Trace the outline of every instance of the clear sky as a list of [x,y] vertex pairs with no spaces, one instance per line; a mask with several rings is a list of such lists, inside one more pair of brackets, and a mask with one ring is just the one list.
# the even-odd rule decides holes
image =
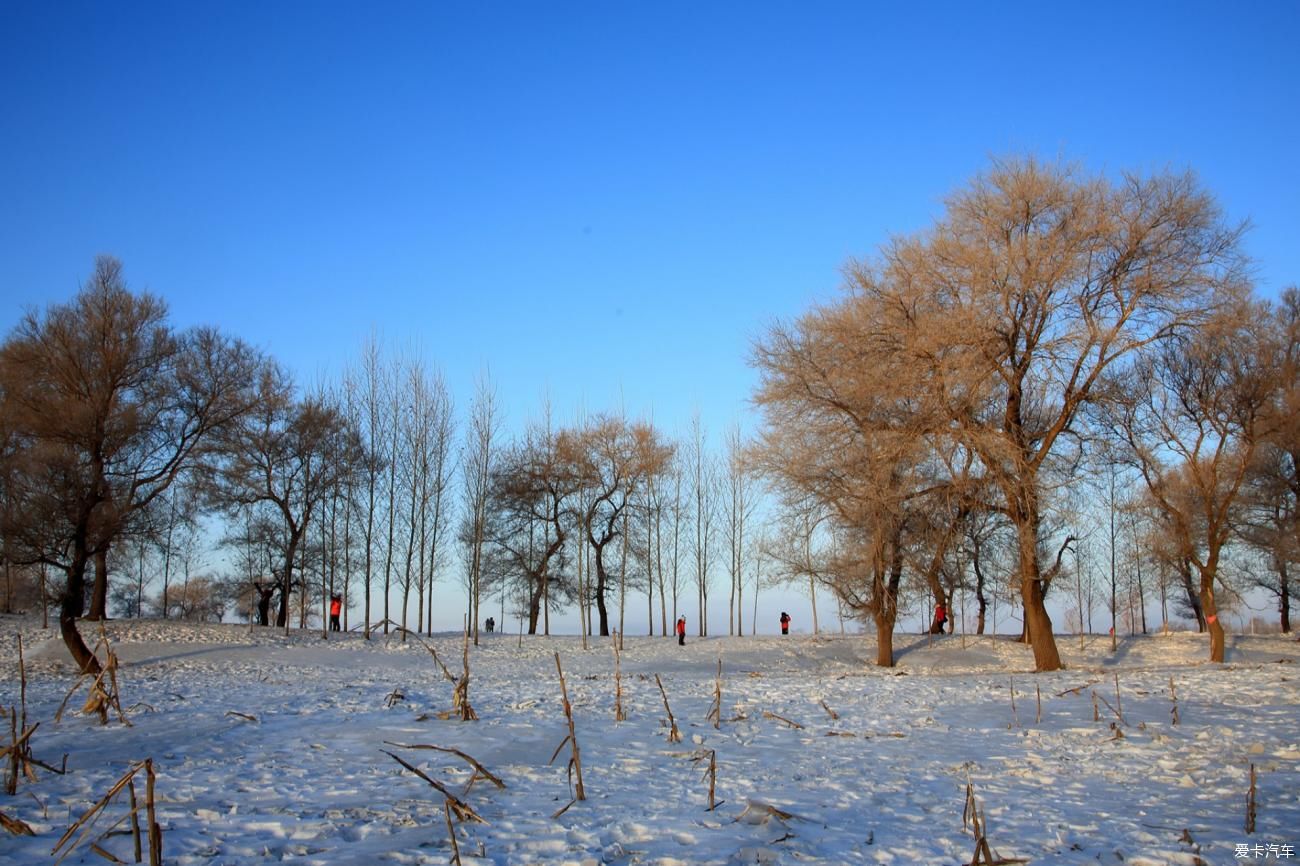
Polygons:
[[1002,154],[1061,156],[1098,171],[1194,169],[1232,217],[1254,223],[1247,241],[1264,295],[1300,279],[1300,2],[982,3],[753,2],[421,3],[263,2],[125,3],[6,0],[0,7],[0,323],[7,331],[24,307],[70,299],[101,252],[123,259],[130,283],[166,297],[178,324],[213,323],[273,353],[308,381],[340,371],[372,331],[394,346],[413,345],[443,370],[460,404],[468,403],[475,374],[489,368],[513,425],[529,417],[547,392],[561,420],[582,408],[652,415],[671,432],[684,428],[696,406],[713,432],[748,414],[748,348],[767,323],[834,293],[846,258],[868,255],[891,234],[920,230],[938,213],[942,196]]

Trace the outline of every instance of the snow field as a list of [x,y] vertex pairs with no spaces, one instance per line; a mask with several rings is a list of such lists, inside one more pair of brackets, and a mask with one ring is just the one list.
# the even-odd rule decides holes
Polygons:
[[[479,721],[444,720],[435,714],[451,709],[451,687],[419,643],[267,630],[141,622],[112,623],[107,631],[123,663],[120,690],[132,727],[56,711],[74,680],[57,638],[26,621],[0,620],[0,706],[17,704],[16,630],[24,630],[28,661],[28,718],[42,723],[32,740],[36,757],[53,764],[68,752],[68,773],[20,783],[18,797],[0,797],[0,810],[33,826],[36,837],[0,836],[0,864],[50,863],[53,844],[138,759],[154,758],[167,864],[340,863],[447,864],[452,858],[440,794],[383,752],[393,751],[466,800],[489,824],[457,823],[457,840],[463,864],[953,864],[969,862],[975,843],[961,823],[968,779],[986,816],[989,840],[997,853],[1038,863],[1231,864],[1241,843],[1300,844],[1300,644],[1280,637],[1236,637],[1226,666],[1205,664],[1206,644],[1194,634],[1129,638],[1112,657],[1108,638],[1058,638],[1067,670],[1035,676],[1029,649],[1004,639],[896,635],[897,669],[874,668],[874,639],[860,636],[687,639],[627,637],[622,659],[625,722],[614,722],[614,660],[609,639],[550,638],[492,635],[471,651],[470,699]],[[548,763],[567,733],[553,657],[559,651],[572,701],[588,799],[553,817],[573,797],[566,777],[567,747]],[[505,781],[504,791],[479,778],[465,794],[472,769],[455,755],[392,745],[430,744],[463,750]],[[1258,773],[1257,833],[1242,829],[1251,763]],[[461,670],[461,640],[448,634],[430,641],[453,673]],[[655,674],[661,677],[684,740],[671,744]],[[723,666],[721,729],[707,721],[719,657]],[[707,752],[716,751],[718,809],[707,811]],[[103,845],[129,860],[130,839],[110,838]],[[83,846],[67,862],[105,862]],[[1180,724],[1173,725],[1170,678],[1177,689]]]

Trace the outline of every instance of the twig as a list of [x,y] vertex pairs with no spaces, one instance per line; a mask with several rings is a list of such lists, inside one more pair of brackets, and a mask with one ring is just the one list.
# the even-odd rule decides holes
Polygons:
[[822,707],[830,717],[833,720],[839,720],[839,715],[829,707],[824,699],[820,703]]
[[469,702],[468,692],[470,679],[469,658],[469,629],[467,628],[464,635],[463,652],[463,674],[456,686],[454,693],[454,705],[460,712],[462,721],[477,720],[477,716]]
[[709,761],[705,774],[709,782],[708,795],[708,799],[709,805],[707,811],[714,811],[718,804],[715,797],[716,777],[717,766],[716,761],[716,750],[710,750],[706,753],[702,752],[698,754],[692,759],[696,761],[702,760],[707,753]]
[[620,641],[616,632],[612,636],[612,643],[615,660],[615,722],[625,721],[627,717],[622,700],[621,675]]
[[670,730],[668,738],[668,742],[681,742],[682,737],[670,708],[668,699],[660,677],[656,672],[655,679],[661,693],[663,702],[670,726]]
[[567,693],[567,687],[561,665],[558,650],[555,654],[555,661],[560,680],[562,692],[562,704],[567,720],[569,733],[567,738],[571,748],[571,758],[568,766],[570,775],[576,777],[575,795],[574,800],[586,800],[581,770],[580,752],[576,737],[576,732],[571,705]]
[[1173,726],[1178,726],[1180,722],[1178,704],[1174,681],[1172,675],[1169,682],[1172,705],[1171,713]]
[[1094,680],[1055,694],[1055,696],[1059,698],[1071,694],[1076,694],[1089,687],[1096,684],[1097,681]]
[[13,835],[29,835],[34,836],[35,832],[28,824],[20,819],[10,817],[0,810],[0,826]]
[[975,848],[969,866],[1005,866],[1009,864],[1027,863],[1028,860],[1021,858],[1007,858],[994,855],[987,839],[987,824],[984,814],[974,794],[973,785],[969,779],[966,788],[966,800],[963,812],[963,829],[969,829],[975,838]]
[[20,679],[20,696],[21,718],[19,726],[22,730],[27,728],[27,715],[26,700],[27,680],[25,670],[25,660],[22,637],[20,633],[17,636],[17,645]]
[[457,866],[461,864],[459,849],[455,834],[451,816],[454,807],[450,799],[446,799],[445,804],[444,813],[450,842],[452,849],[452,858],[451,862]]
[[1250,782],[1247,799],[1245,823],[1245,832],[1248,834],[1254,834],[1256,827],[1256,799],[1257,795],[1256,778],[1256,770],[1255,766],[1252,762],[1250,765]]
[[388,741],[383,741],[387,744],[398,748],[418,750],[432,750],[456,755],[464,760],[474,768],[476,772],[493,783],[499,789],[505,789],[506,785],[501,779],[487,769],[478,761],[466,753],[457,749],[441,747],[429,744],[404,744]]
[[1116,716],[1120,722],[1126,725],[1128,724],[1118,709],[1110,704],[1110,702],[1102,695],[1097,694],[1094,689],[1094,695],[1102,701]]
[[136,863],[142,862],[142,845],[137,794],[133,778],[128,786],[130,798],[131,811],[130,815],[134,857]]
[[715,680],[715,690],[714,699],[706,719],[712,720],[715,730],[720,729],[720,713],[722,698],[721,686],[722,664],[720,657],[718,661],[717,674]]
[[[68,702],[86,680],[93,676],[87,700],[82,709],[83,713],[98,713],[102,724],[108,724],[108,707],[115,709],[121,722],[128,726],[132,726],[121,706],[116,678],[117,658],[108,642],[106,631],[101,623],[101,638],[92,652],[100,669],[96,675],[84,671],[78,678],[64,699],[55,715],[55,722],[60,721]],[[104,649],[106,661],[101,665],[98,661],[98,651]],[[105,677],[108,677],[109,688],[105,688]]]
[[471,819],[485,825],[489,823],[459,797],[449,791],[445,786],[399,756],[385,750],[381,750],[407,769],[414,773],[441,793],[461,820]]
[[229,716],[233,716],[255,723],[259,721],[255,716],[241,712],[230,710],[232,711],[227,711],[225,715]]
[[804,729],[804,726],[798,723],[766,710],[763,713],[763,717],[779,721],[795,729]]

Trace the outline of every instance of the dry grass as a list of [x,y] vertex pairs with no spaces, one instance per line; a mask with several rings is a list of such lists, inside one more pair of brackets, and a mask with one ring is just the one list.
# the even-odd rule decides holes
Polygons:
[[568,774],[571,785],[576,781],[574,798],[556,813],[553,817],[559,817],[575,802],[586,799],[582,776],[580,750],[576,738],[576,730],[572,713],[572,708],[567,691],[567,686],[562,669],[559,653],[555,652],[555,661],[562,692],[562,704],[568,726],[568,734],[557,748],[551,759],[552,764],[566,744],[571,745],[571,755],[568,765]]
[[[155,796],[155,776],[152,759],[146,759],[128,770],[96,804],[71,825],[52,849],[51,854],[59,854],[54,862],[56,866],[68,857],[84,843],[93,852],[113,862],[126,862],[111,854],[102,844],[123,823],[129,821],[133,847],[134,862],[143,863],[143,838],[148,838],[149,866],[162,866],[162,830],[156,819]],[[98,836],[90,838],[95,825],[123,790],[129,791],[130,809]],[[144,808],[147,828],[143,837],[139,819],[141,810],[134,781],[140,773],[144,773],[146,785]]]

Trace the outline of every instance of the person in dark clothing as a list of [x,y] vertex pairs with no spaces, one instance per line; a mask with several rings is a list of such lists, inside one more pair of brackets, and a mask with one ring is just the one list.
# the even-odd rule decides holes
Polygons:
[[676,624],[676,630],[679,645],[684,646],[686,630],[686,619],[684,615],[679,617]]
[[788,613],[783,611],[781,614],[780,619],[781,632],[784,636],[789,634],[789,625],[791,621],[791,617]]
[[269,613],[271,602],[275,589],[273,585],[265,586],[258,582],[254,582],[254,588],[258,595],[257,608],[258,624],[262,626],[270,626]]
[[493,633],[495,625],[495,621],[493,617],[487,617],[485,624],[485,628],[488,633]]

